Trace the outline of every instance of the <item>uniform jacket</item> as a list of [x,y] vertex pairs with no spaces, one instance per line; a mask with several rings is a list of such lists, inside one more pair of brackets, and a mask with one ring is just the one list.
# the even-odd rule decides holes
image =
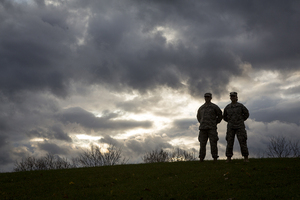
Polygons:
[[197,114],[197,118],[200,124],[199,129],[199,130],[204,129],[217,129],[217,124],[221,122],[222,118],[222,112],[220,108],[216,105],[212,103],[205,103],[199,108]]
[[225,107],[223,115],[223,119],[227,122],[228,122],[227,127],[230,128],[234,129],[245,128],[245,126],[244,122],[249,116],[249,112],[247,108],[242,104],[237,102],[238,103],[233,104],[233,103],[230,104]]

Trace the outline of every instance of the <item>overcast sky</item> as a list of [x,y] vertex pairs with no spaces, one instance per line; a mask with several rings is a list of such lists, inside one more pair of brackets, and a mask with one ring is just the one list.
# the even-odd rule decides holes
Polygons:
[[[246,122],[250,155],[254,157],[263,153],[271,136],[283,136],[288,139],[300,140],[300,2],[296,0],[234,0],[228,1],[178,0],[7,0],[0,0],[0,171],[11,171],[14,162],[30,155],[39,156],[51,153],[70,158],[92,143],[103,145],[113,143],[121,147],[131,163],[141,162],[141,156],[146,152],[159,148],[171,149],[178,147],[190,151],[199,150],[198,133],[197,110],[204,102],[203,96],[207,91],[213,94],[213,101],[222,109],[230,103],[229,92],[238,91],[239,101],[249,109],[250,117]],[[225,145],[226,124],[223,120],[218,126],[219,138],[219,157],[225,158]],[[236,141],[234,157],[240,156],[238,143]],[[207,151],[207,159],[211,159],[210,151]]]

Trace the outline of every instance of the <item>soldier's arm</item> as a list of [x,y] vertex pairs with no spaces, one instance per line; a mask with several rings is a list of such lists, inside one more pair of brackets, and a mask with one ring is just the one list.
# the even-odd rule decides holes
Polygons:
[[223,117],[222,118],[222,113],[221,109],[217,106],[216,107],[217,120],[217,124],[221,122]]
[[199,107],[197,114],[197,116],[196,116],[199,123],[201,120],[201,115],[200,108]]
[[223,116],[224,121],[228,122],[227,109],[225,107],[224,111]]
[[242,108],[243,118],[245,122],[247,120],[249,116],[249,112],[247,108],[243,105]]

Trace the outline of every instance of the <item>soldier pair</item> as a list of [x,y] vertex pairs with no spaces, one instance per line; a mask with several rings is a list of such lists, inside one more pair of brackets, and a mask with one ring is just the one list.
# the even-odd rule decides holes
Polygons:
[[245,162],[249,162],[248,157],[249,154],[247,146],[247,135],[244,122],[249,117],[249,113],[247,108],[243,104],[236,102],[238,101],[237,92],[231,92],[230,95],[231,103],[225,107],[223,117],[221,109],[216,105],[211,102],[212,97],[212,93],[205,93],[204,97],[206,102],[198,109],[197,118],[200,124],[199,129],[199,133],[198,140],[200,143],[200,149],[199,156],[201,163],[204,159],[206,154],[206,145],[209,138],[212,156],[216,162],[218,155],[217,141],[219,140],[217,130],[217,125],[223,119],[228,122],[227,126],[226,139],[227,143],[226,150],[227,162],[231,161],[231,157],[233,156],[233,148],[235,135],[237,135],[243,157]]

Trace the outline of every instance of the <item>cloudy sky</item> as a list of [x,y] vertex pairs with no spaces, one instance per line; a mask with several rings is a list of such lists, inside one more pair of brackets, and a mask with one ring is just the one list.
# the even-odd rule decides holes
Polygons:
[[[300,25],[300,2],[296,0],[243,0],[219,1],[189,0],[48,0],[0,0],[0,171],[11,171],[14,162],[30,155],[39,156],[51,153],[70,158],[92,143],[104,146],[111,143],[123,148],[123,154],[129,158],[131,163],[141,162],[141,156],[146,152],[159,148],[171,149],[178,147],[191,151],[199,149],[198,134],[197,109],[204,103],[203,94],[210,91],[213,95],[213,100],[222,110],[229,102],[229,92],[238,91],[239,99],[250,111],[250,117],[246,122],[250,155],[253,157],[263,153],[271,136],[283,136],[289,139],[300,140]],[[223,120],[218,126],[220,158],[225,158],[225,145],[226,124]],[[238,143],[235,143],[235,158],[240,156]],[[206,158],[211,159],[210,150]]]

